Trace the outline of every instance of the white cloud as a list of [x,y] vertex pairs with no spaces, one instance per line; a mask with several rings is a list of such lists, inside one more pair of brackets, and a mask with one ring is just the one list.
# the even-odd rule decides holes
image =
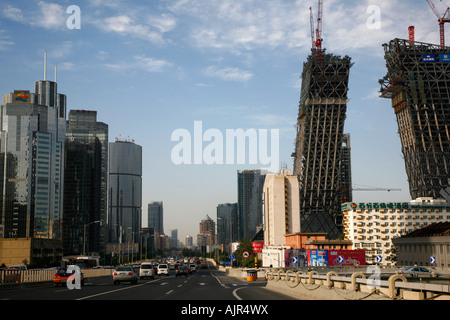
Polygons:
[[210,77],[218,78],[227,81],[246,81],[250,80],[253,76],[251,72],[239,69],[240,68],[225,67],[227,68],[218,68],[214,66],[210,66],[203,70],[204,74]]

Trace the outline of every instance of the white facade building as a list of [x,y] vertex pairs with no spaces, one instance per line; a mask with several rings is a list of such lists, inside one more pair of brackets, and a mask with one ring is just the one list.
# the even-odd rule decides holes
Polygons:
[[369,264],[374,263],[378,263],[382,265],[394,265],[389,259],[393,245],[392,239],[429,225],[433,223],[450,221],[450,204],[442,199],[427,198],[418,198],[409,202],[385,203],[375,202],[371,203],[367,202],[363,203],[346,203],[342,204],[342,209],[344,217],[345,239],[353,241],[353,247],[355,250],[362,249],[366,250],[366,262]]
[[300,217],[299,194],[299,186],[297,176],[292,175],[290,170],[281,170],[280,174],[267,174],[265,180],[263,192],[264,192],[264,244],[266,247],[271,246],[284,246],[285,242],[285,235],[300,232]]

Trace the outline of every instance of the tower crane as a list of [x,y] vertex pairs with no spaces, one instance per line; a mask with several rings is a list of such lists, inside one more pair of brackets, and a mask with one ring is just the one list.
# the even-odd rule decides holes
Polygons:
[[437,16],[439,25],[440,33],[440,44],[442,48],[445,47],[445,36],[444,25],[446,22],[450,22],[450,9],[448,6],[444,14],[441,16],[433,2],[431,0],[427,0],[428,3],[435,15]]
[[317,52],[320,61],[323,52],[322,49],[322,44],[323,40],[322,35],[322,27],[323,5],[323,0],[318,0],[318,10],[317,25],[315,30],[314,27],[314,22],[312,9],[310,6],[310,20],[311,34],[312,46],[312,50]]

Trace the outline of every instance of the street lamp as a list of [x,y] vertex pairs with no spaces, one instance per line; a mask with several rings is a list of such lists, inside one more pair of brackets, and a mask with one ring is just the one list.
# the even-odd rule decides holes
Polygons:
[[93,221],[84,225],[84,229],[83,244],[83,256],[86,256],[86,230],[89,225],[96,223],[101,223],[101,221],[97,220],[98,221]]

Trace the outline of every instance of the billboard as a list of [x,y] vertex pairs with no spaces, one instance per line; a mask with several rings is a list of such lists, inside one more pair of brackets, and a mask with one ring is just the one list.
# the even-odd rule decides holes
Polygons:
[[328,250],[328,266],[357,266],[366,264],[365,255],[365,250]]
[[435,62],[435,55],[433,54],[423,54],[422,57],[422,61],[425,62]]
[[309,249],[311,250],[308,250],[308,266],[328,266],[328,250],[313,249]]

